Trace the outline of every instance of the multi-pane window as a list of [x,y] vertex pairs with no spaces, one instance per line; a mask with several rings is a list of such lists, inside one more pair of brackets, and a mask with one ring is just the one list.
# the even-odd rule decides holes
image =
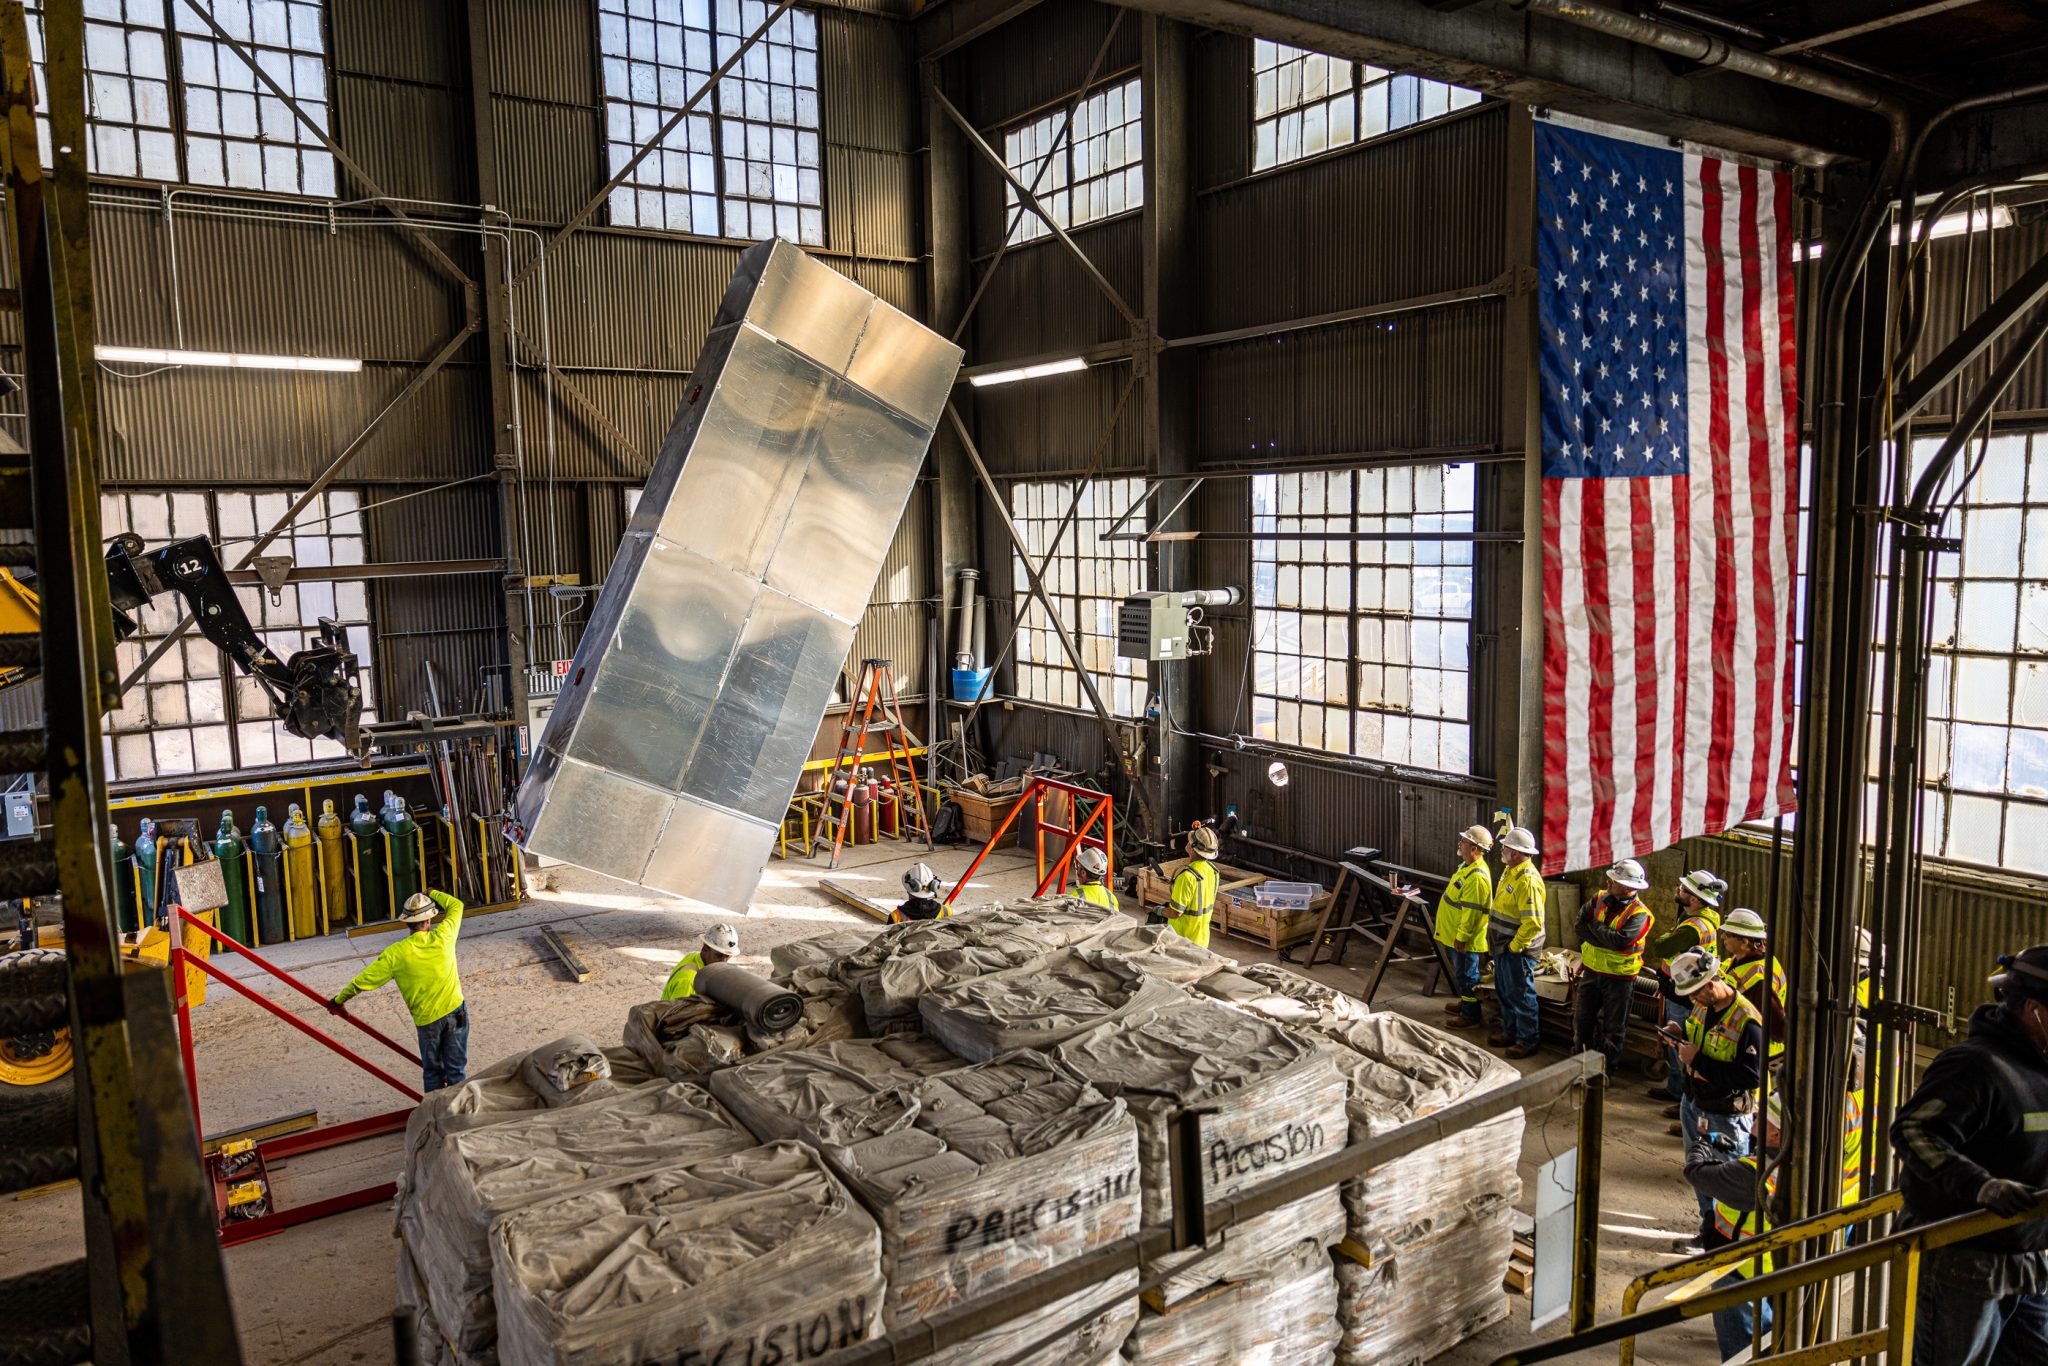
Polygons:
[[1252,481],[1253,731],[1260,739],[1457,773],[1469,772],[1469,653],[1474,582],[1471,540],[1440,538],[1469,534],[1473,529],[1474,477],[1470,464],[1256,476]]
[[1428,120],[1480,101],[1479,91],[1263,40],[1253,40],[1254,169],[1262,171]]
[[[2048,873],[2048,432],[1993,436],[1961,499],[1935,534],[1961,540],[1961,552],[1940,554],[1933,561],[1924,775],[1922,851],[1928,855],[2029,873]],[[1873,717],[1867,805],[1874,823],[1877,779],[1888,756],[1877,755],[1880,718]],[[1941,442],[1931,437],[1914,443],[1915,478]],[[1975,463],[1980,449],[1974,440],[1957,458],[1958,472]],[[1880,834],[1868,823],[1865,837]]]
[[[1076,109],[1070,134],[1064,109],[1009,129],[1004,140],[1005,164],[1064,229],[1143,207],[1142,82],[1134,78],[1087,95]],[[1024,206],[1016,187],[1006,182],[1007,239],[1012,245],[1051,234],[1044,220]]]
[[[267,87],[236,48],[220,41],[184,0],[86,0],[85,50],[88,82],[89,166],[97,174],[322,196],[335,193],[333,160],[316,133]],[[323,131],[330,126],[323,0],[212,0],[210,14]],[[31,46],[38,68],[39,132],[44,159],[50,160],[41,4],[27,5]],[[175,24],[167,28],[167,12],[175,13]]]
[[[126,780],[338,758],[346,751],[335,741],[292,736],[276,721],[270,699],[224,653],[196,632],[189,632],[154,664],[106,721],[111,777]],[[132,530],[152,549],[172,539],[203,535],[215,539],[224,561],[231,562],[289,509],[291,493],[224,491],[102,494],[103,531],[109,537]],[[312,642],[320,617],[331,617],[343,626],[359,665],[366,721],[375,719],[367,585],[357,579],[285,584],[276,603],[257,585],[235,589],[252,624],[271,650],[283,660]],[[288,556],[304,568],[358,565],[366,562],[359,493],[330,489],[301,511],[290,534],[274,540],[265,553]],[[116,650],[123,677],[129,675],[182,616],[184,603],[174,595],[159,598],[136,614],[142,630]]]
[[[753,46],[708,100],[683,119],[610,196],[614,224],[741,238],[778,236],[812,245],[824,242],[817,20],[808,11],[790,10]],[[620,172],[771,12],[763,0],[598,0],[598,25],[606,101],[606,140],[611,174]]]
[[[1011,512],[1034,564],[1044,563],[1049,549],[1054,553],[1042,573],[1046,590],[1075,642],[1105,704],[1118,715],[1141,716],[1147,699],[1148,661],[1119,658],[1117,651],[1117,614],[1122,598],[1147,588],[1145,540],[1103,540],[1114,523],[1144,495],[1143,479],[1098,479],[1083,483],[1076,520],[1054,546],[1053,538],[1074,501],[1073,481],[1021,482],[1011,486]],[[1018,697],[1074,708],[1087,705],[1078,677],[1041,605],[1030,593],[1022,559],[1013,552],[1017,637],[1014,654]],[[1146,523],[1141,509],[1121,530],[1142,537]]]

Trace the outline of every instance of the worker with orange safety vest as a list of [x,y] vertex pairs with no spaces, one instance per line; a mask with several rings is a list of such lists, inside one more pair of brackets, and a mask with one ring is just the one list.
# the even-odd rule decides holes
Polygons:
[[1607,870],[1607,889],[1584,908],[1577,924],[1583,970],[1578,980],[1574,1020],[1574,1051],[1597,1050],[1605,1056],[1610,1076],[1617,1070],[1653,917],[1636,894],[1649,885],[1640,862],[1622,858]]
[[[1670,979],[1669,964],[1682,953],[1697,950],[1719,957],[1717,942],[1721,901],[1728,884],[1709,870],[1699,869],[1683,875],[1673,896],[1680,919],[1675,927],[1650,942],[1647,958],[1658,970],[1664,1025],[1683,1025],[1691,1006],[1676,993]],[[1683,1095],[1683,1072],[1674,1047],[1667,1049],[1667,1076],[1664,1085],[1649,1089],[1649,1098],[1669,1102],[1666,1118],[1678,1121],[1677,1106]],[[1675,1123],[1672,1132],[1675,1136],[1682,1131]]]
[[[1776,1193],[1775,1170],[1760,1179],[1759,1155],[1737,1155],[1722,1140],[1703,1126],[1688,1134],[1685,1176],[1703,1201],[1711,1201],[1712,1222],[1707,1241],[1709,1251],[1768,1233],[1771,1226],[1768,1207]],[[1761,1332],[1769,1333],[1772,1317],[1768,1300],[1715,1312],[1712,1316],[1721,1359],[1728,1362],[1749,1348],[1758,1329],[1757,1316],[1761,1316]],[[1764,1161],[1774,1162],[1780,1139],[1779,1095],[1771,1093],[1762,1125]],[[1765,1253],[1735,1266],[1715,1286],[1726,1289],[1754,1276],[1768,1275],[1774,1269],[1771,1254]]]
[[1725,972],[1732,982],[1763,1014],[1769,1049],[1769,1061],[1775,1075],[1785,1054],[1787,1026],[1787,983],[1783,967],[1767,948],[1768,931],[1761,916],[1750,908],[1736,908],[1724,918],[1720,930]]
[[[1709,953],[1692,949],[1670,963],[1670,976],[1678,996],[1688,1004],[1689,1014],[1681,1030],[1665,1027],[1683,1067],[1682,1117],[1687,1143],[1703,1132],[1731,1155],[1742,1156],[1750,1151],[1756,1098],[1764,1072],[1762,1026],[1758,1011],[1721,974],[1717,960]],[[1691,1255],[1703,1250],[1708,1244],[1712,1205],[1703,1194],[1698,1199],[1701,1224],[1698,1238],[1682,1240],[1676,1250]]]

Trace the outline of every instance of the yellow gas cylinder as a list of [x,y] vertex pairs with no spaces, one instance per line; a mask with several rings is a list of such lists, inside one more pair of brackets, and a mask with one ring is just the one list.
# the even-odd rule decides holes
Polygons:
[[328,931],[349,920],[346,880],[346,852],[343,823],[335,810],[332,799],[325,799],[315,827],[321,895]]
[[325,932],[318,913],[319,890],[316,881],[316,858],[313,833],[306,823],[302,809],[297,803],[289,805],[288,819],[282,831],[283,851],[283,871],[288,909],[293,937],[309,937]]

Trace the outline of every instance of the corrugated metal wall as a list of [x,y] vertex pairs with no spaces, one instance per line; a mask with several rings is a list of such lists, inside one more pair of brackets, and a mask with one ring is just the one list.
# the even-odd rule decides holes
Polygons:
[[[2048,207],[2035,202],[2016,208],[2016,225],[1992,232],[1933,240],[1929,245],[1930,281],[1927,321],[1915,352],[1914,365],[1924,364],[1955,336],[1958,330],[2048,251]],[[2048,353],[2037,351],[1999,403],[1999,418],[2048,419]],[[1951,385],[1933,398],[1920,421],[1934,426],[1946,421],[1954,412],[1958,386]],[[1961,393],[1973,392],[2003,350],[2002,346],[1966,374]]]

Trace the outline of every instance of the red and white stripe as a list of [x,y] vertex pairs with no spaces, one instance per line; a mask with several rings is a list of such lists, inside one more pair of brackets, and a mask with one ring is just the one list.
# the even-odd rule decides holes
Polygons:
[[1689,475],[1543,480],[1544,697],[1546,718],[1542,865],[1546,873],[1597,867],[1792,809],[1793,635],[1797,465],[1792,202],[1788,175],[1688,154],[1685,198]]

